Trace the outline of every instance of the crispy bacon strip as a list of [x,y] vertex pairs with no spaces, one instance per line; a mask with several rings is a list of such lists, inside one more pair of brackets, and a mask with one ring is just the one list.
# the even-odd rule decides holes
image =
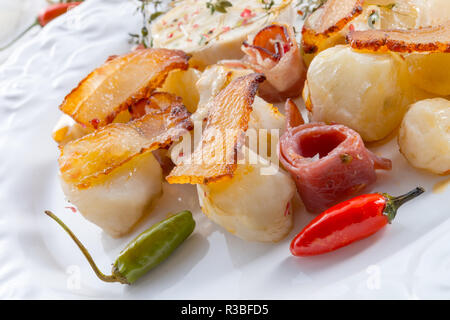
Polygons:
[[183,106],[182,98],[166,92],[154,92],[150,97],[139,100],[137,103],[130,106],[128,108],[132,120],[138,119],[149,113],[153,112],[159,109],[165,110],[169,108],[173,105]]
[[149,152],[157,149],[167,147],[176,139],[192,128],[190,114],[174,95],[170,104],[152,108],[142,118],[125,123],[113,123],[77,140],[70,142],[61,148],[61,154],[59,158],[59,164],[62,177],[67,183],[73,184],[80,188],[87,188],[92,184],[99,181],[111,172],[136,156],[145,152]]
[[320,43],[342,30],[347,24],[358,16],[363,12],[363,0],[328,0],[325,4],[309,15],[304,24],[302,31],[302,46],[305,53],[316,53],[320,46]]
[[266,77],[267,81],[260,86],[259,95],[264,99],[270,102],[277,102],[282,101],[289,97],[300,96],[306,76],[306,67],[300,53],[295,37],[293,28],[286,25],[278,24],[273,24],[264,28],[257,33],[254,38],[252,44],[244,42],[241,50],[247,55],[243,60],[243,65],[246,65],[256,72],[263,73]]
[[286,127],[288,130],[304,124],[305,123],[303,118],[300,112],[299,111],[297,106],[293,100],[289,99],[288,98],[285,104],[286,123]]
[[175,69],[187,70],[189,57],[183,51],[163,49],[141,49],[109,60],[86,77],[64,100],[60,107],[62,111],[71,116],[78,122],[88,127],[96,129],[111,123],[119,112],[125,109],[130,105],[145,97],[162,85],[169,72]]
[[185,159],[179,166],[175,167],[166,179],[170,184],[182,184],[186,183],[195,184],[206,184],[210,182],[217,181],[223,178],[232,176],[237,166],[236,160],[242,141],[244,134],[247,129],[253,102],[258,88],[258,84],[265,80],[262,74],[253,73],[233,80],[226,88],[219,92],[217,96],[208,103],[208,116],[206,126],[203,132],[201,140],[187,162]]
[[259,54],[262,59],[270,59],[275,62],[279,61],[286,52],[290,50],[292,44],[289,40],[289,37],[287,29],[285,26],[277,24],[272,24],[261,29],[255,36],[253,40],[253,44],[250,44],[246,41],[244,41],[243,46],[244,53],[249,48],[256,50]]
[[379,52],[385,52],[389,51],[396,52],[439,52],[450,53],[450,20],[442,25],[422,28],[418,29],[400,30],[378,30],[356,31],[351,31],[347,36],[347,42],[355,49],[364,51]]

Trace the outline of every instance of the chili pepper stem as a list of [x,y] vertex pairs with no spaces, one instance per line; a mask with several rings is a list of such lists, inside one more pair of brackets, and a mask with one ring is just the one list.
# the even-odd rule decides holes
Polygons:
[[382,194],[386,199],[386,206],[384,210],[384,214],[388,219],[388,220],[390,224],[395,217],[397,213],[398,208],[405,203],[415,198],[425,192],[425,189],[422,187],[416,187],[416,188],[409,192],[403,195],[397,197],[393,197],[387,194],[386,193]]
[[36,19],[36,21],[32,24],[29,26],[23,31],[15,38],[6,45],[0,48],[0,51],[4,50],[10,47],[11,46],[15,43],[29,31],[36,26],[40,25],[38,19]]
[[50,211],[46,210],[45,213],[47,215],[58,223],[69,235],[79,248],[89,263],[91,267],[99,279],[106,282],[119,282],[123,284],[129,284],[129,282],[123,277],[118,274],[113,270],[113,275],[106,275],[102,273],[95,263],[92,257],[88,251],[78,238],[74,234],[57,216]]

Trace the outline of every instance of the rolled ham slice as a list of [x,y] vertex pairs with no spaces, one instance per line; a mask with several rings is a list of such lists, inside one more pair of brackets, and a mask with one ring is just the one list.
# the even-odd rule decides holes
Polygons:
[[306,77],[306,67],[300,53],[299,47],[295,39],[294,31],[292,27],[282,24],[272,24],[259,31],[255,36],[251,44],[245,41],[242,46],[242,50],[246,55],[242,62],[256,72],[263,73],[266,77],[266,81],[260,86],[259,95],[268,102],[278,102],[290,97],[296,97],[300,95],[302,91]]
[[[318,213],[342,201],[372,184],[376,181],[375,169],[391,170],[392,165],[391,161],[377,156],[367,149],[358,133],[343,125],[327,125],[323,123],[316,123],[302,124],[292,128],[289,124],[297,121],[288,120],[288,129],[280,139],[279,150],[281,162],[287,171],[289,171],[296,183],[298,192],[307,210],[314,213]],[[293,113],[298,118],[298,110],[293,111],[292,106],[287,105],[289,119]]]

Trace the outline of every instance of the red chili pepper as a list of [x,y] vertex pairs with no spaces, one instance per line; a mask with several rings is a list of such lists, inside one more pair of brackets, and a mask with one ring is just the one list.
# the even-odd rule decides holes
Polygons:
[[38,21],[39,25],[43,27],[44,26],[57,17],[65,13],[72,8],[77,6],[83,2],[81,1],[77,2],[74,2],[62,3],[51,5],[46,8],[39,13],[38,17]]
[[392,221],[395,217],[398,209],[401,205],[423,193],[425,189],[418,187],[406,194],[398,197],[393,197],[387,194],[370,194],[362,195],[336,205],[326,210],[309,223],[292,241],[290,247],[291,253],[296,256],[307,256],[316,255],[329,252],[340,248],[358,240],[368,237],[376,232]]
[[34,23],[28,27],[13,40],[5,46],[0,49],[0,51],[5,49],[9,47],[13,44],[18,40],[32,28],[38,25],[42,27],[46,25],[51,21],[57,17],[65,13],[72,8],[77,6],[84,1],[77,1],[79,2],[74,2],[62,3],[51,5],[46,8],[39,13],[38,17]]

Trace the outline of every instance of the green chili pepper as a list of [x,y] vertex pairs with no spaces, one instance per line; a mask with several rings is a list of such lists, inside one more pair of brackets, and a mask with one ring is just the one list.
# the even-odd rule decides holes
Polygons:
[[193,231],[195,227],[195,222],[190,211],[183,211],[173,216],[154,225],[139,235],[123,249],[113,265],[112,271],[112,275],[106,275],[102,273],[96,265],[92,257],[84,246],[72,232],[59,218],[49,211],[44,212],[57,222],[70,236],[81,250],[99,279],[106,282],[119,282],[123,284],[132,284],[144,274],[155,267],[167,258]]

